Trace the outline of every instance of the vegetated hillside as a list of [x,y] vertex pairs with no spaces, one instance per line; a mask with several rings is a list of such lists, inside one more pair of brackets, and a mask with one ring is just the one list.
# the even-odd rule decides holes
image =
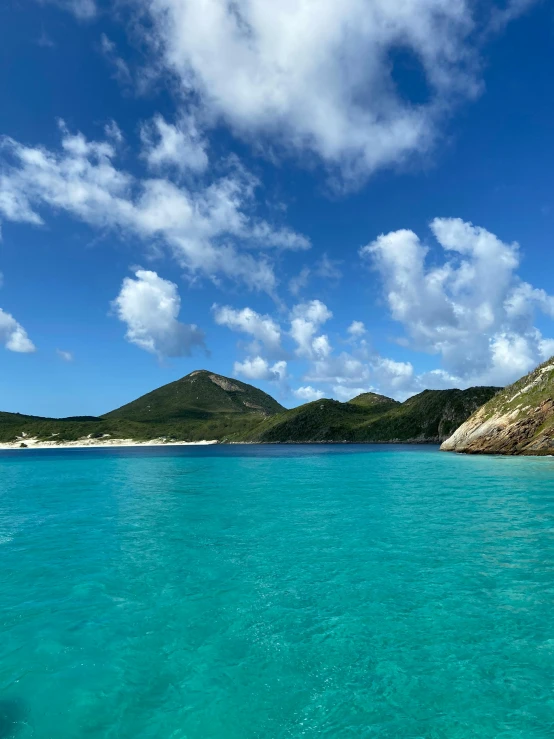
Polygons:
[[61,419],[51,419],[0,412],[0,442],[25,443],[25,438],[36,438],[42,441],[73,441],[86,438],[99,439],[110,437],[142,441],[161,438],[170,441],[218,440],[224,442],[300,443],[305,442],[437,442],[446,438],[478,408],[497,392],[497,388],[472,388],[468,390],[425,391],[403,403],[372,393],[365,393],[347,403],[326,399],[315,401],[287,411],[270,396],[250,385],[202,370],[152,392],[102,417],[76,417]]
[[472,413],[496,394],[500,388],[487,386],[480,386],[462,390],[457,389],[439,390],[426,390],[412,397],[390,411],[371,425],[371,439],[383,437],[402,440],[427,440],[438,443],[452,434]]
[[541,455],[554,453],[554,356],[530,373],[499,393],[475,413],[443,443],[441,450],[467,453],[525,455]]
[[[326,441],[345,442],[420,442],[437,443],[446,438],[481,405],[489,400],[499,389],[491,387],[477,387],[466,390],[427,390],[402,403],[380,396],[366,397],[373,394],[365,394],[346,403],[326,399],[316,401],[281,413],[265,420],[246,436],[246,440],[262,442],[322,442]],[[233,436],[231,440],[240,440]]]
[[0,412],[0,424],[6,424],[26,422],[36,420],[44,420],[40,417],[32,416],[18,413]]
[[161,438],[178,441],[225,440],[232,434],[240,436],[249,432],[270,414],[285,410],[282,406],[269,395],[253,386],[212,373],[200,369],[177,381],[164,386],[102,417],[77,417],[62,419],[52,419],[6,413],[0,414],[0,442],[25,441],[26,437],[38,438],[42,441],[73,441],[83,438],[99,439],[106,437],[145,440]]
[[348,402],[351,404],[368,408],[372,408],[377,407],[381,411],[385,411],[385,406],[392,407],[400,404],[399,402],[388,397],[371,392],[367,392],[359,395]]
[[20,414],[0,413],[0,443],[19,441],[24,444],[25,438],[36,438],[42,441],[75,441],[86,437],[99,439],[106,435],[116,438],[134,438],[139,439],[156,438],[156,434],[146,436],[141,424],[134,424],[126,422],[107,422],[100,418],[90,417],[79,417],[58,419],[28,416]]
[[0,417],[0,443],[17,442],[24,443],[26,438],[35,438],[41,441],[75,441],[86,438],[99,440],[110,437],[114,439],[129,439],[137,441],[146,441],[154,439],[164,439],[168,441],[191,441],[214,440],[226,441],[233,434],[241,438],[259,424],[262,416],[254,414],[214,414],[210,419],[183,419],[164,422],[150,422],[128,421],[124,419],[101,418],[85,421],[76,421],[67,419],[27,418],[20,416],[13,419]]
[[282,406],[268,394],[248,384],[203,370],[197,370],[181,379],[161,387],[103,416],[107,419],[122,419],[141,422],[156,423],[180,420],[207,420],[215,416],[225,415],[246,414],[264,417],[285,410]]

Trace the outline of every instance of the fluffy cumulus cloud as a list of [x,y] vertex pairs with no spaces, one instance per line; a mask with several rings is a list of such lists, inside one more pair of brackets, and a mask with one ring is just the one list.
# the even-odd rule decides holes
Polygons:
[[401,400],[427,387],[421,384],[412,364],[381,356],[378,352],[369,348],[363,332],[353,336],[347,331],[349,345],[349,351],[336,351],[329,341],[328,350],[324,356],[312,355],[303,379],[314,385],[325,386],[327,394],[342,401],[346,401],[364,392],[379,392]]
[[[212,115],[219,116],[242,135],[256,135],[296,151],[310,152],[341,172],[345,179],[356,182],[381,167],[404,161],[407,156],[428,150],[437,135],[437,125],[453,102],[473,97],[480,91],[477,39],[485,36],[478,31],[501,26],[530,4],[530,0],[517,0],[502,4],[503,12],[473,14],[477,4],[470,0],[309,0],[302,2],[269,2],[265,0],[207,0],[201,3],[196,0],[143,0],[150,16],[147,33],[157,53],[160,49],[167,67],[177,75],[186,93],[194,92]],[[405,93],[400,81],[402,57],[420,69],[427,88],[424,100],[413,101]]]
[[337,385],[332,388],[332,393],[334,398],[342,402],[347,402],[357,396],[364,393],[371,391],[371,387],[365,387],[347,386]]
[[269,362],[264,358],[260,356],[248,357],[242,362],[235,362],[234,367],[234,373],[243,377],[249,380],[266,381],[284,383],[287,378],[287,362],[283,360],[276,362],[270,366]]
[[176,284],[160,277],[156,272],[140,269],[135,272],[135,278],[125,277],[119,294],[113,302],[112,307],[118,318],[127,325],[126,339],[137,346],[162,358],[167,357],[189,356],[195,346],[204,346],[204,333],[194,325],[181,323],[178,319],[181,303]]
[[277,322],[269,316],[260,314],[248,307],[241,310],[234,309],[228,306],[213,305],[213,311],[215,322],[219,325],[225,326],[234,331],[241,332],[251,336],[258,344],[251,348],[257,349],[260,344],[272,356],[282,355],[281,336],[281,329]]
[[[0,140],[0,216],[7,220],[42,225],[44,210],[64,212],[94,227],[113,230],[127,237],[138,237],[146,244],[166,247],[191,276],[203,275],[213,279],[224,277],[244,283],[250,288],[271,293],[275,290],[276,279],[267,249],[306,249],[311,245],[305,237],[289,229],[276,227],[255,216],[255,194],[259,183],[234,160],[228,172],[216,179],[204,179],[187,188],[164,177],[139,178],[116,166],[117,142],[111,134],[106,141],[89,141],[80,133],[72,134],[62,125],[61,149],[54,151],[37,146],[27,146],[7,137]],[[167,156],[158,154],[159,164]]]
[[30,353],[35,351],[35,346],[29,338],[24,328],[15,319],[12,315],[0,309],[0,342],[10,351],[20,353]]
[[330,348],[328,337],[324,334],[316,335],[321,326],[331,318],[332,314],[325,304],[317,299],[294,306],[291,313],[291,319],[290,334],[296,343],[297,347],[296,352],[298,356],[307,358],[324,357],[329,354]]
[[355,319],[350,325],[347,330],[347,332],[351,337],[355,338],[359,338],[365,335],[366,331],[364,323]]
[[309,386],[302,386],[293,391],[295,397],[304,402],[309,402],[321,399],[325,397],[325,392],[308,385]]
[[[341,400],[348,400],[361,392],[375,389],[376,381],[372,365],[373,358],[356,349],[352,352],[344,352],[335,353],[331,347],[327,357],[313,359],[304,375],[304,379],[312,384],[323,385],[327,387],[327,393]],[[383,382],[382,386],[389,392],[395,391],[389,383]]]
[[396,341],[415,358],[418,352],[436,357],[434,369],[418,372],[413,362],[403,358],[384,356],[373,347],[364,323],[358,319],[345,326],[343,336],[330,333],[328,323],[333,316],[329,307],[317,299],[298,303],[289,310],[286,322],[260,315],[251,309],[216,309],[216,320],[222,325],[251,334],[263,350],[252,354],[235,368],[250,379],[269,379],[272,369],[264,354],[268,348],[282,348],[289,360],[289,371],[302,381],[301,387],[292,393],[302,401],[330,395],[345,401],[362,392],[375,391],[402,400],[422,390],[488,384],[501,386],[512,382],[554,353],[554,339],[542,335],[536,324],[537,313],[554,319],[554,296],[522,280],[518,275],[520,252],[518,244],[505,242],[489,231],[458,219],[434,219],[430,225],[438,247],[432,252],[413,231],[401,230],[382,235],[361,249],[362,258],[369,262],[378,275],[391,316],[403,326],[404,334]]
[[386,388],[395,397],[425,389],[427,386],[420,383],[418,379],[414,378],[414,370],[413,365],[409,362],[403,362],[379,356],[374,356],[371,361],[371,367],[373,383],[377,386]]
[[[346,331],[346,338],[339,340],[341,344],[349,343],[349,351],[336,351],[328,335],[320,332],[322,328],[333,316],[328,307],[319,300],[315,299],[292,306],[288,316],[288,326],[283,326],[268,315],[260,315],[250,308],[238,309],[214,306],[214,319],[218,324],[254,337],[255,343],[247,348],[249,354],[244,360],[234,363],[234,373],[250,380],[279,382],[283,395],[290,391],[289,382],[292,378],[288,370],[292,365],[282,360],[272,364],[264,355],[284,355],[301,363],[303,380],[306,384],[292,391],[293,396],[304,401],[330,396],[343,400],[348,400],[358,394],[378,388],[397,397],[404,398],[418,390],[412,364],[384,358],[369,350],[366,339],[366,329],[361,321],[353,321]],[[260,350],[256,355],[254,349]]]
[[444,254],[444,260],[438,265],[428,259],[429,250],[412,231],[402,230],[382,235],[361,250],[363,257],[370,260],[381,276],[387,303],[393,318],[404,326],[410,348],[440,356],[442,366],[433,379],[439,382],[464,385],[477,383],[506,384],[516,379],[548,356],[552,349],[552,341],[544,338],[534,324],[535,314],[539,311],[554,318],[554,297],[521,280],[516,273],[521,259],[517,243],[505,243],[489,231],[458,219],[442,219],[431,222],[431,229]]

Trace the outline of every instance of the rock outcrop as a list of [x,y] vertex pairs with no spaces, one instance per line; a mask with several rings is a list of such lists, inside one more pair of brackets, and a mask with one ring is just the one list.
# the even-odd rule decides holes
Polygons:
[[475,454],[542,455],[554,453],[554,358],[551,358],[533,371],[499,393],[479,409],[448,438],[441,446],[441,450]]

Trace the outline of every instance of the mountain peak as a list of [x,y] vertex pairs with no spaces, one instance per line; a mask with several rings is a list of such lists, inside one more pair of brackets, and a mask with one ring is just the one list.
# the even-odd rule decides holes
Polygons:
[[119,418],[131,421],[150,421],[163,422],[168,420],[201,419],[207,420],[216,414],[253,414],[268,416],[284,410],[282,406],[268,394],[246,383],[201,369],[196,370],[182,378],[159,388],[107,414],[105,418]]
[[203,379],[207,379],[222,389],[227,392],[245,392],[246,387],[253,387],[241,383],[239,384],[235,381],[221,375],[204,370],[197,370],[182,378],[184,380],[189,380],[192,382]]
[[398,401],[386,396],[372,392],[365,392],[350,400],[349,403],[362,406],[368,407],[385,404],[398,404]]

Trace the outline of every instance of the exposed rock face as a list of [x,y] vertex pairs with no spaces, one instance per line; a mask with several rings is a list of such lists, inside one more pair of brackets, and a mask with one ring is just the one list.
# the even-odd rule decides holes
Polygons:
[[537,455],[554,453],[554,360],[550,359],[531,373],[505,389],[478,410],[441,445],[441,450],[480,454]]
[[214,374],[210,374],[209,377],[212,382],[224,390],[228,392],[244,392],[243,388],[240,387],[236,384],[231,382],[229,379],[219,375]]

